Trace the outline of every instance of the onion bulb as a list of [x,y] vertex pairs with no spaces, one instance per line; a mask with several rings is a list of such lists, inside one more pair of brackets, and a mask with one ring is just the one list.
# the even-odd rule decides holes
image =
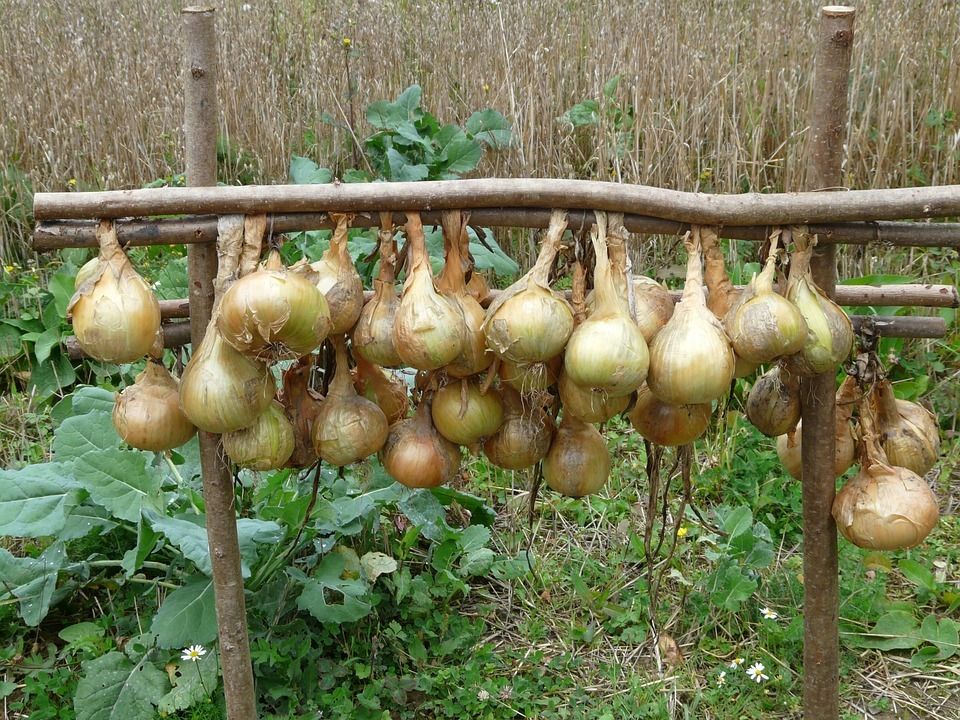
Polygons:
[[112,221],[100,221],[96,233],[100,248],[97,265],[83,284],[78,287],[67,307],[67,317],[72,319],[73,327],[79,345],[89,356],[104,362],[120,363],[133,362],[150,352],[160,336],[160,306],[150,287],[136,272],[118,242]]
[[425,243],[422,223],[418,213],[408,213],[406,228],[407,242],[409,246],[408,271],[394,325],[394,344],[403,363],[420,370],[431,370],[440,368],[456,360],[463,352],[466,330],[463,314],[459,305],[436,291]]
[[319,261],[313,263],[309,266],[317,275],[316,286],[325,297],[329,309],[331,325],[329,333],[340,334],[348,332],[354,325],[359,317],[364,303],[362,281],[353,263],[348,250],[348,233],[352,215],[331,213],[330,217],[336,224],[329,246]]
[[788,358],[787,363],[794,373],[807,376],[834,371],[835,367],[847,358],[851,350],[854,336],[851,321],[839,306],[827,297],[813,281],[810,266],[815,238],[813,243],[806,232],[798,232],[794,235],[796,248],[792,256],[786,298],[798,308],[804,319],[808,330],[806,342],[801,350]]
[[598,492],[608,479],[611,465],[610,457],[605,440],[594,426],[583,422],[570,415],[565,414],[543,463],[543,479],[550,488],[568,497],[581,497]]
[[566,211],[554,210],[536,262],[529,272],[500,294],[488,308],[484,327],[488,346],[499,355],[516,363],[527,364],[547,361],[562,353],[573,330],[573,313],[569,304],[562,296],[549,288],[549,277],[567,225]]
[[638,433],[653,444],[664,446],[676,446],[685,445],[694,441],[704,433],[709,425],[712,412],[710,403],[674,406],[664,402],[655,397],[646,385],[642,385],[637,392],[637,401],[628,416]]
[[98,273],[100,260],[96,257],[83,264],[78,270],[75,278],[74,289],[76,290],[83,286],[87,281],[95,278]]
[[793,430],[800,419],[800,410],[799,379],[782,366],[777,365],[757,379],[750,391],[746,403],[746,414],[751,423],[767,437],[777,437]]
[[344,336],[336,336],[333,340],[336,353],[336,369],[325,399],[313,424],[313,445],[319,457],[327,463],[340,467],[357,462],[379,451],[386,441],[389,430],[386,416],[377,404],[357,394],[352,381]]
[[317,461],[318,457],[312,442],[313,425],[322,405],[323,397],[319,392],[313,389],[311,381],[315,363],[316,355],[308,354],[299,359],[284,372],[282,378],[282,391],[280,400],[293,425],[295,445],[293,453],[286,464],[291,467],[302,468],[308,467]]
[[564,370],[571,380],[581,387],[603,391],[614,397],[630,394],[645,380],[649,363],[649,353],[642,332],[630,316],[626,297],[620,295],[608,256],[606,242],[606,215],[597,211],[597,225],[592,228],[591,237],[596,259],[594,273],[594,307],[587,319],[575,328],[567,344],[564,357]]
[[266,365],[242,354],[225,341],[217,329],[215,312],[202,341],[190,359],[182,374],[180,385],[180,403],[185,415],[201,430],[214,433],[226,433],[250,426],[266,409],[276,395],[274,381]]
[[921,476],[925,475],[936,463],[940,448],[939,431],[935,416],[919,404],[895,398],[892,386],[885,378],[876,386],[872,398],[877,414],[877,428],[880,443],[890,465],[906,468]]
[[[397,367],[403,364],[394,343],[393,330],[397,311],[400,302],[395,285],[396,249],[389,220],[382,217],[384,227],[379,232],[379,249],[380,267],[378,276],[374,281],[374,295],[364,306],[354,329],[352,337],[352,346],[355,356],[361,356],[371,363],[385,367]],[[392,215],[385,212],[388,219]]]
[[406,417],[409,406],[406,384],[378,366],[371,363],[358,354],[355,358],[357,364],[354,373],[354,385],[358,393],[377,404],[384,413],[390,425]]
[[112,417],[114,426],[122,439],[131,446],[142,450],[161,451],[179,447],[188,441],[195,433],[196,429],[183,413],[179,404],[179,385],[162,364],[150,360],[143,371],[137,377],[134,384],[126,387],[116,398]]
[[544,458],[550,448],[555,431],[555,425],[549,414],[543,408],[540,403],[532,400],[525,405],[524,400],[518,392],[509,387],[502,387],[501,394],[504,404],[504,420],[497,433],[488,439],[483,447],[484,453],[495,466],[510,470],[518,470],[531,467]]
[[568,374],[564,370],[560,375],[558,386],[559,395],[565,412],[587,423],[596,423],[605,422],[627,409],[630,401],[630,395],[625,395],[614,397],[602,390],[581,387],[571,380]]
[[863,441],[860,472],[839,491],[833,503],[832,514],[842,535],[858,547],[875,550],[893,550],[914,547],[924,540],[936,524],[939,514],[936,497],[924,480],[910,469],[890,465],[880,446],[878,434],[870,403],[863,403],[860,416]]
[[441,436],[432,425],[429,399],[424,398],[420,403],[413,417],[399,422],[391,427],[386,443],[381,452],[381,461],[388,474],[403,485],[413,488],[427,488],[436,487],[452,480],[458,472],[461,458],[458,446]]
[[669,291],[653,279],[643,276],[633,276],[633,288],[635,308],[633,317],[641,331],[646,342],[650,344],[658,332],[665,326],[672,316],[675,308],[675,304]]
[[[844,474],[853,464],[855,457],[855,444],[850,422],[857,397],[857,388],[855,378],[846,377],[836,395],[835,428],[835,458],[834,471],[836,478]],[[798,480],[802,480],[802,421],[799,421],[792,432],[777,437],[777,452],[781,463],[790,475]]]
[[687,277],[682,297],[667,325],[655,336],[651,349],[649,374],[646,382],[653,394],[660,399],[672,405],[685,405],[707,403],[722,396],[728,391],[734,375],[735,357],[720,320],[707,308],[702,286],[700,239],[700,228],[696,226],[683,240],[688,252]]
[[484,393],[476,379],[463,379],[446,385],[436,392],[432,401],[432,418],[437,431],[447,439],[459,445],[469,446],[484,440],[495,433],[503,422],[504,413],[503,404],[498,392],[492,387]]
[[293,426],[287,417],[281,404],[273,400],[251,426],[224,434],[222,439],[224,451],[231,460],[241,467],[261,471],[277,469],[285,465],[293,452],[295,443]]
[[558,356],[548,361],[525,364],[515,363],[505,358],[501,358],[498,371],[500,380],[522,394],[527,395],[545,391],[557,382],[562,366],[562,358]]
[[240,278],[229,287],[223,295],[219,305],[218,327],[225,340],[242,353],[268,362],[284,359],[291,359],[310,353],[322,343],[331,327],[330,312],[324,295],[301,272],[293,272],[284,266],[277,250],[272,250],[266,261],[259,269]]

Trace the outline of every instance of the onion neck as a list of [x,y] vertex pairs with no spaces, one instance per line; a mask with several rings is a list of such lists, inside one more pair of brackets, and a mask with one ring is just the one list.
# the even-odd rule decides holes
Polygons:
[[263,264],[262,269],[270,271],[283,271],[285,267],[282,261],[279,251],[274,249],[270,251],[267,258]]
[[878,385],[875,391],[875,399],[877,411],[877,420],[881,434],[889,428],[895,428],[900,425],[901,420],[894,392],[891,384],[888,379],[883,379]]
[[331,339],[335,349],[335,372],[334,377],[329,386],[328,393],[328,397],[333,396],[343,397],[348,396],[355,395],[356,391],[351,380],[349,368],[349,358],[346,346],[345,336],[339,335]]
[[706,302],[703,292],[703,271],[701,265],[702,258],[700,241],[701,231],[699,226],[694,226],[684,239],[684,245],[688,253],[688,257],[685,284],[680,303],[686,307],[695,306],[706,307]]
[[541,244],[541,248],[536,261],[528,274],[528,279],[544,287],[549,287],[549,277],[554,265],[555,259],[561,248],[563,234],[567,227],[567,214],[565,210],[553,210],[547,232]]
[[340,266],[347,264],[352,264],[349,254],[348,247],[348,238],[349,226],[353,219],[353,214],[331,213],[330,217],[336,224],[330,243],[328,250],[324,255],[324,259],[333,264]]
[[724,257],[719,245],[717,230],[712,227],[700,227],[701,246],[705,261],[704,280],[709,293],[708,307],[721,321],[726,315],[733,303],[733,298],[735,290],[726,270]]
[[754,291],[756,295],[769,293],[773,293],[773,284],[775,276],[778,240],[779,236],[779,232],[775,232],[771,238],[769,253],[763,269],[753,281]]
[[462,252],[461,234],[465,233],[466,227],[463,221],[463,216],[459,210],[445,211],[442,215],[442,224],[445,252],[445,265],[436,282],[436,289],[443,294],[454,296],[461,296],[466,294],[466,284],[464,274],[464,260]]

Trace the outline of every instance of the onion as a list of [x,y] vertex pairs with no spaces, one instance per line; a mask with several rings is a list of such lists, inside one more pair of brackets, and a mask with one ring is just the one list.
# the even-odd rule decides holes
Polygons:
[[[835,430],[835,460],[834,471],[836,478],[842,475],[853,465],[855,454],[855,443],[850,423],[857,396],[856,380],[847,376],[836,395]],[[802,421],[799,421],[792,432],[777,437],[777,452],[782,464],[791,476],[798,480],[802,480]]]
[[219,305],[218,327],[225,340],[242,353],[269,362],[284,359],[292,359],[311,352],[322,343],[331,327],[330,313],[325,296],[302,273],[292,272],[283,265],[278,251],[272,250],[261,268],[242,277],[232,284],[223,295]]
[[396,249],[391,226],[391,213],[382,213],[381,218],[382,228],[379,233],[379,245],[380,267],[378,276],[374,281],[374,297],[364,305],[352,335],[352,346],[355,356],[361,356],[371,363],[385,367],[399,367],[402,361],[394,343],[393,332],[396,314],[400,302],[395,285]]
[[557,356],[548,361],[526,364],[516,363],[506,358],[501,358],[498,371],[501,381],[521,393],[527,395],[547,390],[556,383],[561,372],[562,362],[561,356]]
[[293,452],[295,443],[293,426],[287,418],[282,405],[273,400],[251,426],[224,434],[222,439],[224,451],[233,462],[242,467],[260,471],[278,469],[285,465]]
[[96,234],[100,247],[99,262],[88,278],[76,291],[67,307],[67,317],[72,319],[74,332],[81,348],[90,356],[103,362],[122,363],[135,361],[150,352],[160,337],[160,311],[159,304],[148,284],[137,274],[118,242],[113,222],[104,220],[99,223]]
[[581,497],[599,492],[609,476],[611,462],[605,440],[596,428],[569,415],[565,415],[543,463],[543,479],[550,488],[566,496],[573,497]]
[[432,402],[432,418],[437,431],[447,439],[457,444],[468,446],[484,440],[495,433],[501,426],[504,416],[503,404],[498,392],[493,387],[484,392],[477,381],[464,379],[444,386],[435,395]]
[[547,361],[561,354],[573,330],[573,314],[569,304],[563,297],[550,289],[549,278],[567,224],[566,211],[554,210],[536,262],[529,272],[500,294],[488,308],[484,327],[488,346],[499,355],[516,363],[527,364]]
[[357,364],[354,375],[354,385],[358,393],[377,404],[384,413],[390,425],[406,417],[409,406],[406,387],[404,382],[358,355],[355,359]]
[[179,385],[162,364],[150,360],[143,371],[137,377],[134,384],[126,387],[116,398],[113,413],[113,424],[121,438],[128,444],[141,450],[162,451],[179,447],[188,441],[195,433],[196,429],[183,413],[179,404]]
[[483,452],[494,465],[509,470],[518,470],[533,466],[542,459],[549,451],[555,430],[554,422],[539,403],[530,402],[526,407],[520,394],[511,388],[505,386],[501,391],[504,407],[504,419],[499,431],[485,442]]
[[842,535],[858,547],[875,550],[893,550],[913,547],[922,542],[936,524],[939,514],[936,496],[920,476],[905,467],[896,467],[889,464],[880,446],[871,403],[864,403],[861,409],[861,427],[863,434],[863,446],[860,472],[841,489],[834,500],[832,514]]
[[201,430],[214,433],[225,433],[251,426],[274,399],[275,387],[273,379],[265,364],[241,354],[224,340],[216,328],[216,311],[201,342],[183,372],[180,384],[180,403],[185,415]]
[[853,328],[850,320],[840,307],[826,296],[813,281],[810,269],[810,264],[816,239],[812,243],[806,231],[795,233],[796,249],[792,256],[786,298],[799,309],[805,321],[808,330],[806,342],[801,350],[787,360],[788,365],[793,372],[800,375],[809,376],[833,371],[850,353],[853,342]]
[[351,259],[348,249],[348,229],[353,215],[331,213],[330,217],[336,224],[329,246],[319,261],[314,262],[310,266],[317,275],[316,287],[323,293],[329,307],[331,325],[329,333],[340,334],[348,332],[354,325],[359,317],[364,303],[362,281]]
[[630,316],[626,297],[619,293],[607,252],[606,239],[606,215],[600,211],[596,212],[597,224],[590,232],[596,259],[594,274],[595,296],[594,308],[586,320],[575,328],[567,344],[564,359],[565,373],[580,387],[601,390],[615,397],[632,393],[645,380],[649,361],[649,353],[642,333]]
[[633,289],[635,304],[634,318],[646,342],[650,344],[658,332],[665,326],[672,316],[675,308],[675,304],[669,291],[659,283],[652,279],[644,276],[633,276]]
[[734,375],[735,361],[734,354],[720,321],[708,310],[702,288],[700,241],[700,227],[694,226],[693,231],[686,236],[684,242],[689,254],[686,281],[682,298],[669,322],[655,337],[651,348],[649,374],[646,382],[653,394],[672,405],[682,405],[708,403],[727,393]]
[[636,402],[627,416],[639,434],[652,443],[663,446],[678,446],[691,443],[702,435],[709,425],[712,412],[710,403],[675,406],[664,402],[655,397],[645,384],[638,389]]
[[875,388],[872,398],[877,414],[877,429],[881,446],[890,465],[906,468],[923,477],[935,464],[940,450],[939,431],[935,416],[919,404],[895,398],[892,386],[885,378]]
[[631,395],[623,395],[615,398],[602,390],[583,388],[572,381],[564,370],[560,375],[558,386],[559,395],[565,412],[587,423],[596,423],[605,422],[626,410],[630,402]]
[[304,468],[316,462],[318,458],[312,439],[313,425],[322,405],[323,396],[312,388],[311,381],[316,355],[310,354],[301,358],[283,373],[281,401],[287,415],[293,424],[295,445],[293,453],[287,463],[289,467]]
[[482,372],[491,365],[495,355],[487,348],[483,325],[486,313],[476,298],[467,292],[464,267],[472,270],[473,262],[469,252],[469,239],[467,231],[467,217],[458,210],[443,212],[442,223],[445,246],[445,266],[436,284],[437,290],[458,305],[463,316],[465,333],[463,348],[459,356],[445,367],[447,374],[456,377],[467,377]]
[[83,286],[86,282],[97,277],[100,262],[99,257],[94,257],[79,268],[75,277],[74,288],[76,290]]
[[793,430],[800,419],[801,411],[799,389],[799,379],[782,366],[778,365],[762,375],[751,388],[746,403],[746,414],[751,423],[766,436],[777,437]]
[[432,425],[429,399],[424,398],[421,402],[414,416],[393,425],[381,453],[381,461],[388,474],[403,485],[413,488],[427,488],[436,487],[453,479],[459,470],[461,456],[458,446],[441,436]]
[[458,358],[463,350],[466,330],[464,319],[460,306],[444,296],[437,293],[435,289],[420,216],[416,213],[407,213],[406,231],[409,247],[408,272],[394,326],[394,343],[403,363],[420,370],[432,370],[445,366]]
[[334,376],[313,426],[313,445],[319,457],[330,464],[341,467],[361,460],[379,451],[386,441],[389,430],[386,416],[377,404],[357,394],[351,377],[345,340],[343,336],[336,336],[333,340],[336,353],[336,367]]

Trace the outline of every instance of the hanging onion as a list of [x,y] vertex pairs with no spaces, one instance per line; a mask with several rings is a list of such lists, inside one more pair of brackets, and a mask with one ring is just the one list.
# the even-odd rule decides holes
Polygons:
[[861,408],[860,420],[863,437],[860,472],[841,489],[834,500],[832,514],[842,535],[859,547],[875,550],[893,550],[914,547],[924,540],[936,524],[939,514],[936,497],[921,477],[909,469],[890,465],[881,448],[871,403],[864,403]]
[[97,277],[100,262],[99,257],[95,257],[85,263],[78,270],[75,278],[74,289],[77,290],[81,287],[88,281]]
[[396,248],[392,231],[392,213],[381,213],[381,222],[382,228],[379,232],[379,249],[380,267],[378,276],[374,281],[374,296],[364,306],[354,329],[352,337],[354,354],[383,367],[399,367],[402,361],[394,343],[393,329],[400,301],[395,288]]
[[148,284],[137,274],[118,242],[112,221],[100,221],[96,231],[100,251],[97,266],[89,271],[89,277],[76,291],[67,307],[67,317],[72,319],[73,327],[79,345],[89,356],[104,362],[121,363],[132,362],[146,355],[160,338],[160,311],[159,304]]
[[488,308],[484,327],[488,346],[499,355],[516,363],[525,364],[547,361],[561,354],[573,330],[573,314],[569,304],[562,296],[550,290],[549,279],[567,224],[566,211],[554,210],[536,262],[529,272],[500,294]]
[[353,215],[331,213],[330,217],[336,224],[329,246],[319,261],[312,263],[310,267],[317,275],[316,285],[325,297],[329,309],[331,325],[329,334],[342,334],[348,332],[354,325],[358,319],[364,303],[362,281],[351,259],[348,248],[348,234]]
[[606,482],[610,471],[610,456],[604,439],[594,426],[583,422],[569,415],[565,414],[543,463],[543,478],[547,485],[557,492],[570,497],[581,497],[598,492]]
[[334,376],[313,426],[313,442],[315,450],[321,459],[330,464],[342,467],[359,461],[379,451],[385,443],[389,430],[386,416],[377,404],[357,394],[352,381],[344,336],[334,336],[333,341],[336,354],[336,367]]
[[503,421],[504,413],[503,404],[499,394],[493,387],[483,392],[477,380],[464,380],[449,383],[436,392],[432,402],[432,418],[437,431],[447,439],[459,445],[470,446],[491,436],[499,429]]
[[112,417],[114,426],[122,439],[131,446],[142,450],[161,451],[179,447],[188,441],[195,433],[196,429],[183,413],[179,404],[179,385],[162,364],[151,360],[137,377],[134,384],[126,387],[116,398]]
[[313,445],[313,425],[322,405],[323,396],[311,386],[316,355],[308,354],[299,359],[284,372],[282,378],[282,391],[280,401],[293,425],[295,445],[294,450],[287,463],[289,467],[304,468],[316,462],[318,457]]
[[872,398],[877,415],[877,429],[881,446],[890,465],[906,468],[921,476],[925,475],[936,463],[940,447],[938,425],[935,416],[919,404],[895,398],[892,386],[885,378],[876,386]]
[[357,364],[354,375],[354,385],[358,393],[377,404],[384,413],[390,425],[406,417],[409,407],[406,385],[404,382],[358,355],[355,359]]
[[664,402],[655,397],[646,384],[638,389],[636,402],[628,416],[638,433],[652,443],[663,446],[678,446],[691,443],[702,435],[709,425],[712,412],[710,403],[674,406]]
[[504,420],[496,434],[489,438],[483,446],[484,453],[495,466],[510,470],[518,470],[531,467],[544,458],[550,448],[555,430],[555,426],[549,414],[545,412],[539,402],[529,401],[525,405],[524,400],[518,392],[509,387],[505,387],[500,390],[504,405]]
[[599,423],[604,422],[623,412],[628,407],[630,400],[630,394],[614,397],[602,390],[583,388],[572,381],[564,370],[559,377],[558,389],[564,412],[588,423]]
[[508,385],[518,392],[527,395],[545,391],[557,382],[562,366],[562,356],[557,356],[548,361],[533,363],[516,363],[505,358],[500,358],[498,373],[502,382]]
[[403,485],[413,488],[427,488],[436,487],[452,480],[459,470],[461,456],[458,446],[446,439],[437,432],[431,421],[430,401],[424,397],[413,417],[399,422],[392,426],[386,443],[381,452],[381,461],[388,474]]
[[735,361],[732,349],[720,321],[708,310],[702,288],[700,241],[700,228],[694,226],[693,231],[686,236],[684,242],[689,254],[686,281],[682,298],[671,319],[654,339],[650,355],[650,365],[647,384],[655,396],[673,405],[683,405],[707,403],[727,393],[734,375]]
[[633,276],[633,288],[635,303],[634,318],[645,340],[649,345],[657,334],[669,321],[673,314],[675,308],[675,304],[669,291],[659,283],[649,277],[641,276]]
[[406,228],[407,241],[409,245],[408,272],[394,326],[394,344],[401,358],[406,365],[422,370],[434,370],[455,361],[462,354],[466,331],[464,319],[460,306],[436,291],[425,243],[422,223],[418,213],[408,213]]
[[751,423],[766,436],[776,437],[792,431],[800,420],[801,408],[800,409],[799,379],[782,366],[777,365],[757,379],[749,393],[746,404],[746,414]]
[[278,401],[272,401],[251,426],[224,434],[222,439],[224,451],[232,461],[241,467],[261,471],[279,469],[285,465],[293,452],[295,443],[293,426],[286,416],[283,406]]

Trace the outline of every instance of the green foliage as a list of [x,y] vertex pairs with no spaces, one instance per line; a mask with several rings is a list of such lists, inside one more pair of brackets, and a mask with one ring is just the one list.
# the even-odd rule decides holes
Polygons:
[[741,506],[734,508],[721,507],[716,510],[717,522],[723,534],[706,533],[700,537],[706,544],[705,556],[715,564],[714,568],[703,580],[704,589],[709,595],[712,604],[732,612],[738,610],[745,601],[751,597],[758,587],[758,572],[770,565],[773,559],[773,551],[770,532],[763,523],[754,521],[750,507]]

